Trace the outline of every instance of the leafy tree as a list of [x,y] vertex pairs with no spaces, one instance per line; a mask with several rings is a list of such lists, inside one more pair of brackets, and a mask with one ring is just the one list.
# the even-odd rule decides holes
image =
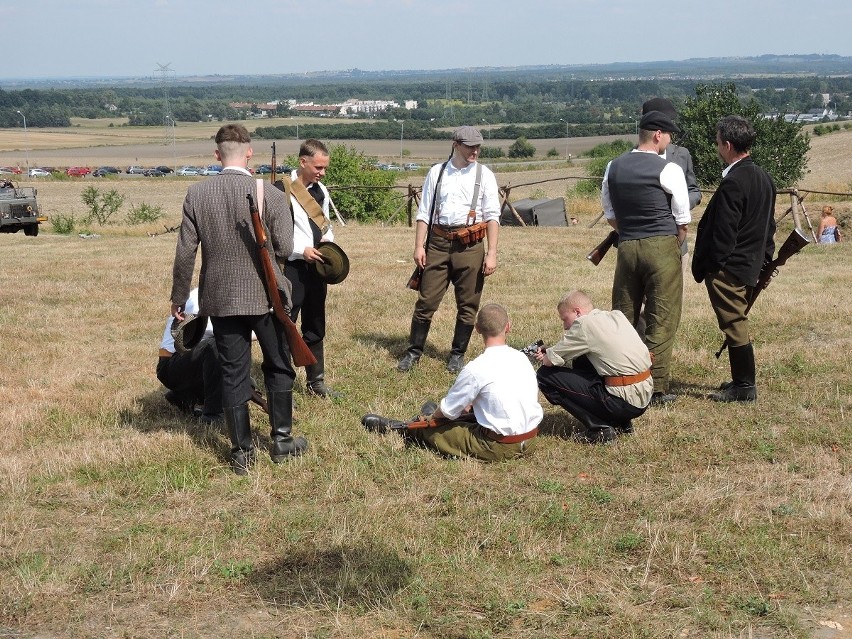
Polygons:
[[586,167],[588,173],[593,179],[578,182],[576,189],[579,194],[588,196],[600,193],[601,182],[609,162],[616,157],[633,148],[633,143],[623,138],[612,142],[597,145],[585,154],[591,157]]
[[803,131],[801,125],[784,121],[783,117],[763,118],[761,106],[753,98],[743,101],[738,94],[734,82],[717,85],[696,85],[694,97],[689,97],[680,113],[679,123],[683,131],[683,142],[693,156],[695,175],[700,185],[707,187],[717,186],[721,179],[722,163],[716,151],[716,127],[719,120],[726,115],[739,115],[751,121],[757,134],[757,139],[751,152],[754,161],[770,174],[779,189],[795,184],[806,173],[807,155],[810,148],[810,137]]
[[361,152],[343,145],[335,145],[329,149],[330,155],[325,181],[330,187],[333,201],[343,216],[361,221],[393,221],[399,210],[401,199],[391,188],[395,181],[396,172],[375,170]]
[[535,154],[535,148],[533,144],[528,141],[526,137],[522,136],[517,138],[515,142],[509,147],[508,156],[511,158],[532,158]]

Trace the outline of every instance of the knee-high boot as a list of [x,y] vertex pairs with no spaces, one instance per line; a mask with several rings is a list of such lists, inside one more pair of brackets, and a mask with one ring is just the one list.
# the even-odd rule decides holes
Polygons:
[[422,355],[425,344],[431,325],[431,320],[418,320],[413,318],[411,324],[409,342],[409,346],[406,352],[398,363],[397,370],[401,372],[407,372],[418,362]]
[[458,373],[462,368],[464,364],[464,356],[468,347],[474,328],[474,326],[469,324],[465,324],[457,320],[455,327],[454,335],[451,348],[451,353],[447,365],[447,370],[452,373]]
[[271,460],[275,463],[280,463],[291,457],[301,455],[308,446],[307,440],[303,437],[292,437],[293,406],[292,391],[276,391],[268,393],[268,402],[272,444],[270,450]]
[[231,466],[234,472],[239,475],[245,475],[256,457],[252,439],[250,424],[250,417],[247,403],[233,407],[227,407],[223,409],[224,417],[232,445],[231,454]]
[[711,395],[711,400],[723,402],[753,402],[757,400],[756,377],[756,368],[752,343],[743,346],[729,347],[729,354],[732,382],[724,384],[720,392]]
[[311,394],[332,399],[342,397],[341,393],[337,392],[325,384],[324,379],[324,345],[322,341],[313,344],[309,347],[317,362],[317,364],[305,366],[307,391]]

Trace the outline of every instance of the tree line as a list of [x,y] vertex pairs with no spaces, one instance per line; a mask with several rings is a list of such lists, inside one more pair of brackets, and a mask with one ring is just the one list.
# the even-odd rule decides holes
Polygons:
[[[517,125],[530,123],[543,126],[537,131],[524,131],[527,137],[558,137],[560,124],[588,125],[588,131],[577,135],[601,134],[609,126],[621,125],[623,129],[636,121],[639,105],[650,96],[665,95],[678,104],[694,94],[696,83],[691,80],[582,80],[565,77],[540,77],[534,74],[529,77],[499,76],[493,79],[442,78],[385,80],[351,80],[308,83],[198,85],[132,86],[38,90],[0,91],[0,128],[23,127],[20,111],[26,116],[28,127],[70,127],[72,117],[93,118],[125,116],[133,126],[162,126],[168,113],[177,122],[244,119],[268,102],[288,100],[339,103],[354,96],[361,99],[416,100],[419,106],[417,110],[395,109],[381,115],[378,119],[402,119],[441,127],[464,123]],[[844,114],[852,110],[852,77],[755,77],[738,82],[737,93],[743,100],[754,98],[764,111],[801,112],[822,106],[820,94],[830,94],[833,109]],[[235,109],[229,105],[239,102],[254,105],[246,109]],[[500,137],[514,137],[510,132]]]

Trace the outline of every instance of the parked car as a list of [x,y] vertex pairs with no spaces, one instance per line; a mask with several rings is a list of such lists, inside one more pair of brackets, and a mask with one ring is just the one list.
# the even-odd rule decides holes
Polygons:
[[403,165],[404,170],[409,171],[418,170],[421,168],[419,164],[415,163],[407,163]]
[[107,166],[103,166],[98,168],[91,174],[95,177],[103,177],[107,175],[119,174],[122,172],[115,167]]
[[174,172],[174,170],[170,167],[163,165],[160,166],[154,167],[165,174],[169,174]]
[[83,177],[91,173],[91,169],[88,167],[69,167],[66,171],[66,175],[70,176]]
[[385,170],[394,171],[401,171],[404,169],[400,166],[395,164],[388,164],[385,166]]
[[146,169],[143,167],[134,165],[129,167],[128,167],[126,171],[127,174],[134,174],[143,175]]
[[208,176],[219,175],[223,168],[219,165],[210,165],[201,171],[201,175]]
[[185,166],[178,170],[176,175],[183,176],[197,176],[201,174],[201,169],[193,166]]
[[51,175],[50,171],[40,168],[31,168],[28,173],[29,177],[47,177]]
[[162,177],[166,174],[157,168],[151,168],[144,171],[143,175],[149,177]]
[[0,174],[13,174],[18,175],[22,174],[22,170],[17,167],[0,167]]

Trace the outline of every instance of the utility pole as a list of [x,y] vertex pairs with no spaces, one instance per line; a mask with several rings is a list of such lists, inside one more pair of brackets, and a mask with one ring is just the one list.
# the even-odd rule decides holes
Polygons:
[[27,125],[26,118],[24,114],[19,110],[15,111],[22,116],[24,129],[26,148],[25,147],[26,161],[27,177],[29,177],[29,167],[30,169],[29,160],[29,141]]

